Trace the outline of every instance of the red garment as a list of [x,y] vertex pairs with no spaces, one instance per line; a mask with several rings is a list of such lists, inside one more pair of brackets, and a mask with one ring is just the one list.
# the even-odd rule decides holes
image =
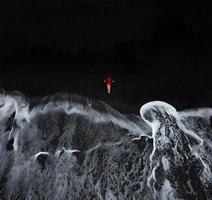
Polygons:
[[106,80],[107,89],[107,93],[110,94],[112,82],[113,82],[112,78],[108,77]]
[[108,77],[106,80],[106,84],[108,85],[112,85],[112,78]]

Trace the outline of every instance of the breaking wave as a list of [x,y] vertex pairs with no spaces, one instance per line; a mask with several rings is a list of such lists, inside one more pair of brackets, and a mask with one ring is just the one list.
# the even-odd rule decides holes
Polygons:
[[21,199],[34,200],[94,200],[143,200],[202,199],[212,199],[212,127],[211,123],[212,109],[208,108],[178,111],[172,106],[164,102],[157,101],[147,103],[140,108],[140,116],[132,115],[124,115],[102,102],[77,95],[69,94],[58,94],[43,98],[29,99],[19,92],[8,93],[1,90],[0,98],[0,199],[17,200]]

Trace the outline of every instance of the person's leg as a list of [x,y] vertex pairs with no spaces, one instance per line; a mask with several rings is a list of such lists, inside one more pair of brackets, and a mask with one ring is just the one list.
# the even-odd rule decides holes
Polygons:
[[107,84],[107,91],[110,95],[111,85],[110,84]]

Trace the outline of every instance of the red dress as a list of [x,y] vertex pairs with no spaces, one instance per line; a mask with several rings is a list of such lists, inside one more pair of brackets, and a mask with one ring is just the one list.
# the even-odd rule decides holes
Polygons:
[[106,80],[107,90],[108,94],[110,94],[112,82],[112,78],[108,77]]

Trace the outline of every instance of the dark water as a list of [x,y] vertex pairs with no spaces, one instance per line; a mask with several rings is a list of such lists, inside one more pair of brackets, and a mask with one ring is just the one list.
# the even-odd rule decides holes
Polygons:
[[78,200],[139,200],[206,199],[212,199],[212,127],[211,123],[212,109],[208,108],[177,112],[172,106],[163,102],[151,102],[141,107],[141,116],[131,115],[123,115],[102,102],[92,100],[82,96],[66,94],[59,94],[41,99],[28,99],[18,92],[7,94],[2,91],[0,99],[0,199],[21,200],[61,200],[65,199]]

